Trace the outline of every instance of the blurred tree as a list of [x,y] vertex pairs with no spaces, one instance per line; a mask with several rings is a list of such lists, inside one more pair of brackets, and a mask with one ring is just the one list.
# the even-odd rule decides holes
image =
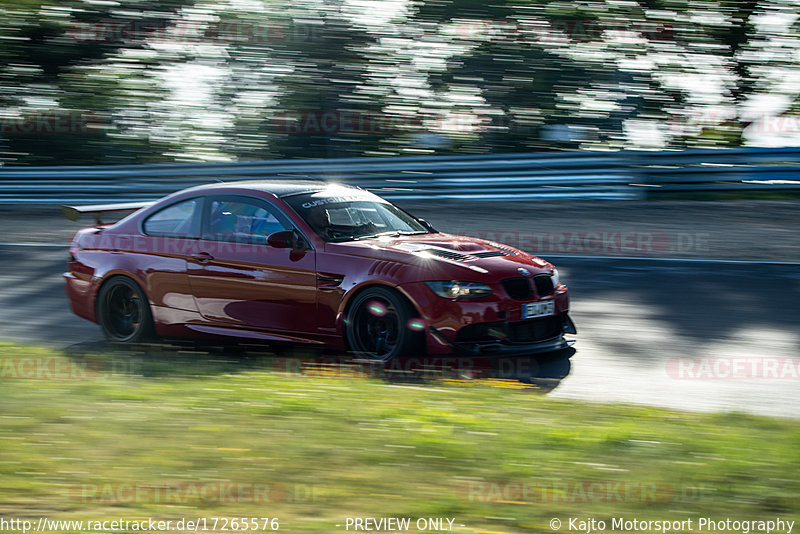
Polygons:
[[640,0],[647,21],[668,29],[668,39],[647,43],[650,48],[646,56],[652,63],[652,75],[657,93],[675,92],[681,96],[652,113],[667,145],[674,148],[695,147],[737,146],[751,142],[762,143],[778,132],[762,132],[766,136],[748,138],[747,131],[751,125],[786,109],[788,103],[785,94],[798,95],[796,69],[800,41],[798,32],[789,26],[797,19],[798,7],[793,0],[715,0],[707,2],[692,0]]
[[146,43],[153,35],[167,30],[181,9],[193,0],[91,2],[76,0],[53,3],[40,0],[6,0],[0,8],[0,37],[3,43],[0,54],[0,159],[16,164],[114,163],[158,161],[168,145],[152,141],[146,133],[148,103],[165,96],[155,73],[161,66]]
[[229,80],[220,95],[234,110],[233,146],[237,157],[250,159],[271,157],[312,158],[359,156],[376,148],[386,127],[380,98],[368,91],[370,63],[381,59],[368,50],[377,40],[346,6],[344,0],[292,0],[277,13],[239,14],[236,20],[260,28],[261,39],[232,44],[228,56]]
[[[486,110],[472,104],[472,113],[489,113],[492,123],[457,149],[461,150],[534,150],[551,148],[649,146],[712,146],[740,144],[748,121],[745,110],[759,91],[768,90],[775,82],[764,83],[777,68],[785,69],[796,62],[764,52],[765,44],[788,34],[753,22],[767,11],[790,8],[756,0],[641,0],[634,2],[597,1],[576,3],[557,1],[518,1],[487,4],[471,0],[418,0],[415,19],[453,29],[453,41],[473,44],[450,59],[446,69],[430,78],[438,93],[477,87]],[[765,68],[765,58],[772,62]]]
[[752,19],[760,0],[719,0],[703,3],[692,0],[642,0],[648,20],[669,28],[669,41],[662,43],[656,43],[648,53],[653,62],[653,76],[657,92],[678,91],[682,95],[677,104],[665,106],[655,114],[668,128],[661,128],[667,145],[676,148],[699,146],[724,146],[740,144],[742,126],[736,121],[737,110],[747,99],[753,90],[753,80],[744,51],[748,49],[754,34]]
[[[470,86],[477,87],[484,103],[465,110],[486,117],[478,136],[455,136],[464,138],[455,148],[470,151],[516,151],[593,146],[619,147],[623,144],[625,121],[643,111],[652,82],[642,69],[626,67],[620,62],[638,56],[641,38],[634,27],[627,39],[621,38],[620,13],[610,13],[615,7],[604,2],[571,3],[559,1],[502,2],[489,4],[467,0],[436,0],[417,3],[416,19],[448,27],[453,41],[468,45],[463,52],[450,58],[446,70],[431,76],[431,82],[437,92],[465,91]],[[641,10],[628,9],[626,25],[634,25],[633,16],[642,19]]]
[[591,0],[578,3],[565,0],[407,0],[255,0],[248,2],[217,0],[62,0],[5,0],[0,6],[0,159],[15,164],[124,163],[187,160],[293,158],[590,148],[728,146],[747,142],[747,126],[771,113],[764,101],[777,101],[778,114],[798,99],[798,7],[790,0]]
[[793,146],[800,144],[800,131],[797,127],[796,109],[792,110],[792,101],[800,96],[800,73],[797,66],[800,55],[800,7],[795,0],[766,0],[759,2],[748,20],[750,38],[744,46],[739,47],[736,57],[737,63],[741,64],[742,73],[740,78],[746,81],[744,89],[733,93],[736,100],[736,144],[763,144]]

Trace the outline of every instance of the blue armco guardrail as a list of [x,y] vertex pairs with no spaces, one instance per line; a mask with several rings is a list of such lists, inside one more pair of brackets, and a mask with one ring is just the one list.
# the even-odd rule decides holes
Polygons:
[[699,149],[676,151],[562,152],[486,155],[258,161],[223,163],[186,163],[151,165],[95,166],[0,167],[0,203],[72,203],[132,200],[153,200],[180,189],[217,180],[306,178],[353,184],[375,191],[389,199],[431,199],[520,200],[558,198],[590,198],[633,199],[656,196],[665,193],[715,191],[745,192],[750,191],[800,191],[800,148],[774,148]]

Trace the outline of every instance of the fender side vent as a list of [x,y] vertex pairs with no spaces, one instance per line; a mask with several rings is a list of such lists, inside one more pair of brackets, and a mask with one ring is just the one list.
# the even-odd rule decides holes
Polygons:
[[390,277],[398,275],[405,270],[406,266],[400,263],[383,260],[379,260],[371,266],[368,272],[369,275],[381,277],[385,276]]

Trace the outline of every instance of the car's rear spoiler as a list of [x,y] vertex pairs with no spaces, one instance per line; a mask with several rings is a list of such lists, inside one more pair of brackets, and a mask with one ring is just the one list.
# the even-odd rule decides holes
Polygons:
[[102,224],[101,215],[105,213],[131,211],[135,211],[152,205],[155,202],[131,202],[127,203],[101,204],[94,205],[72,206],[62,205],[62,211],[69,220],[76,221],[84,214],[92,214],[97,224]]

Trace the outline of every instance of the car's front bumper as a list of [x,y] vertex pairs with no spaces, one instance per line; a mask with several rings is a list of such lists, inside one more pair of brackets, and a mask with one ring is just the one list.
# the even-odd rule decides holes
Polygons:
[[452,347],[453,353],[461,355],[478,356],[501,356],[528,355],[551,352],[565,349],[572,345],[573,341],[564,338],[564,334],[576,334],[577,330],[570,317],[564,311],[562,329],[557,335],[545,339],[529,341],[520,341],[514,340],[511,324],[507,323],[502,327],[494,325],[487,328],[497,333],[495,339],[486,338],[482,339],[462,340],[450,341],[434,328],[429,326],[430,333],[440,341]]
[[[431,354],[460,354],[488,356],[495,355],[533,354],[561,350],[571,345],[562,335],[566,333],[575,333],[575,327],[568,315],[569,300],[566,286],[560,285],[552,294],[545,297],[522,300],[512,299],[498,289],[492,296],[478,299],[445,299],[436,295],[423,283],[410,283],[400,287],[416,306],[420,316],[425,322],[427,351]],[[523,317],[523,305],[530,302],[538,302],[552,299],[555,313],[551,316],[529,319]]]

